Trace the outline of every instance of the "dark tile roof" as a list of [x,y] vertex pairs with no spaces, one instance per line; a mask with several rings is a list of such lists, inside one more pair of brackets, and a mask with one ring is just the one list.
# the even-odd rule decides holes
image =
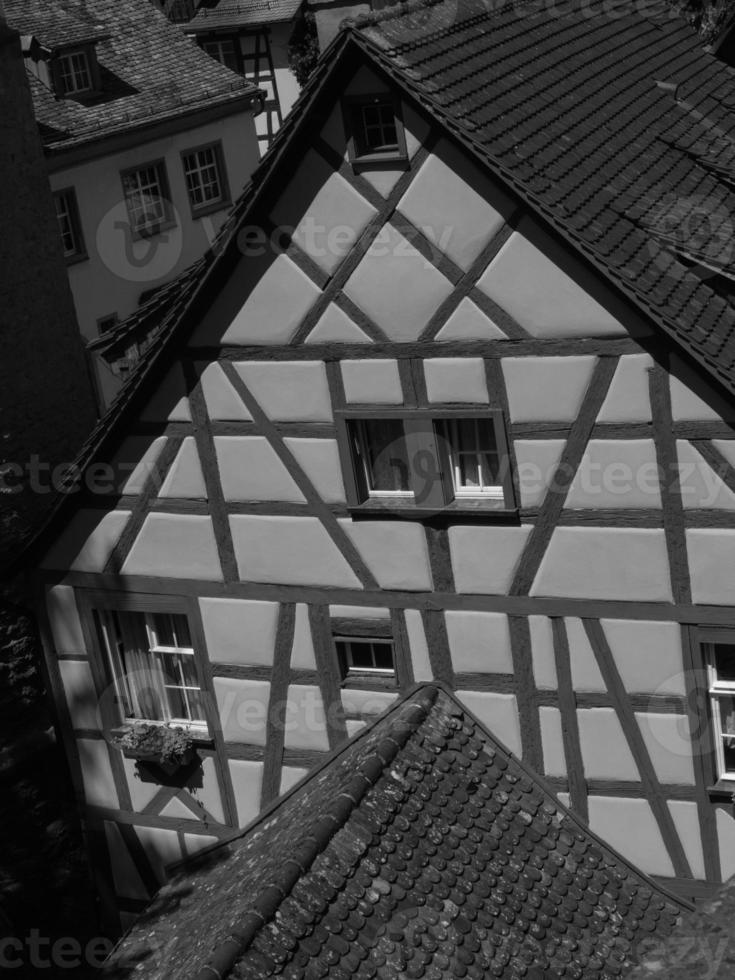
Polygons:
[[186,28],[199,31],[216,30],[231,27],[249,26],[287,21],[294,18],[303,4],[303,0],[210,0],[200,6],[195,16],[186,23]]
[[547,790],[542,781],[522,765],[440,684],[426,684],[413,691],[261,816],[248,830],[182,868],[113,953],[106,977],[162,980],[175,963],[175,975],[200,980],[230,976],[239,980],[330,978],[503,978],[507,980],[565,978],[610,978],[624,975],[641,940],[669,935],[682,906],[598,839]]
[[[604,0],[488,4],[481,0],[449,0],[435,5],[403,5],[358,20],[357,40],[437,115],[495,172],[503,177],[568,240],[659,323],[680,346],[735,392],[735,310],[728,297],[728,277],[735,277],[735,194],[730,183],[735,175],[735,72],[704,51],[696,34],[665,5],[612,4]],[[711,271],[724,272],[725,290]],[[713,268],[691,268],[693,258]]]
[[32,35],[45,47],[53,48],[99,38],[96,48],[101,74],[103,93],[93,103],[83,104],[71,98],[59,99],[29,70],[29,74],[36,116],[44,143],[49,150],[63,148],[207,107],[241,99],[257,90],[252,83],[225,68],[202,51],[147,0],[4,0],[9,24],[24,35]]

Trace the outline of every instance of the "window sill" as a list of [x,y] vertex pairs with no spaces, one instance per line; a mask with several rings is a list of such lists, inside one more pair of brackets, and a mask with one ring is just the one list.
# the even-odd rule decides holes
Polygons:
[[354,173],[360,173],[366,170],[408,170],[410,166],[410,162],[407,155],[400,153],[378,153],[374,154],[367,154],[351,159],[350,162]]
[[67,266],[69,266],[81,263],[87,261],[89,258],[88,254],[85,252],[83,253],[78,253],[74,255],[65,256],[64,259]]
[[363,690],[384,692],[397,692],[399,689],[396,675],[380,677],[374,674],[351,672],[348,676],[344,677],[341,685],[342,689],[351,690]]
[[159,224],[153,226],[149,229],[136,230],[131,225],[131,234],[133,241],[141,241],[154,238],[177,226],[177,222],[171,218]]
[[723,777],[719,779],[712,785],[707,787],[707,792],[710,798],[714,800],[725,800],[734,802],[733,797],[735,794],[735,775],[729,778]]
[[192,220],[197,220],[217,212],[228,209],[232,202],[228,199],[224,199],[217,202],[213,202],[196,208],[190,205],[191,215]]
[[362,503],[348,507],[349,514],[356,519],[379,516],[384,519],[427,521],[432,520],[452,521],[461,520],[475,520],[479,522],[512,523],[519,523],[519,510],[514,507],[507,507],[505,502],[496,499],[482,500],[475,498],[458,498],[451,502],[440,507],[426,507],[401,498],[389,497],[382,499],[378,497],[372,497]]

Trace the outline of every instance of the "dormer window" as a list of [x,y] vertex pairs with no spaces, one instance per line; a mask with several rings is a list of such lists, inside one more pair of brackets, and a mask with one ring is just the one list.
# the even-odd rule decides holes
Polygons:
[[393,165],[407,162],[407,153],[403,126],[398,105],[391,95],[385,94],[347,99],[344,106],[344,119],[348,137],[349,157],[354,167],[363,168],[378,165]]
[[72,51],[58,56],[58,74],[60,94],[69,95],[88,93],[94,89],[93,76],[87,51]]

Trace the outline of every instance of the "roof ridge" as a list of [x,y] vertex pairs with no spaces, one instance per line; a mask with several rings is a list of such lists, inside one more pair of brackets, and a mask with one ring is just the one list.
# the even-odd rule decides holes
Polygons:
[[252,908],[244,914],[242,924],[236,929],[216,948],[208,963],[197,972],[193,980],[221,980],[226,977],[237,959],[249,948],[260,929],[275,916],[283,901],[347,821],[368,791],[374,786],[427,717],[438,696],[440,688],[438,684],[425,684],[404,702],[395,718],[377,718],[373,725],[389,722],[386,735],[358,766],[346,785],[327,805],[325,813],[316,821],[309,833],[280,867],[280,877],[265,887],[254,900]]

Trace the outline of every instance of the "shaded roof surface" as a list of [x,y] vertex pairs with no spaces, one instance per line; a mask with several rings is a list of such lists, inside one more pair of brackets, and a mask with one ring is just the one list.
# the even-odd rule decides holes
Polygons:
[[185,26],[199,31],[214,30],[229,27],[247,26],[293,20],[304,0],[209,0],[200,6],[196,14]]
[[711,270],[691,268],[692,259],[701,260],[728,276],[735,274],[735,195],[728,181],[735,177],[735,72],[704,51],[696,34],[665,5],[611,4],[607,1],[487,4],[480,0],[446,0],[433,6],[418,6],[405,13],[372,14],[358,21],[357,38],[401,81],[408,84],[484,160],[646,311],[684,348],[735,391],[735,309]]
[[107,976],[148,978],[229,976],[244,980],[278,976],[293,978],[486,978],[606,978],[623,976],[642,940],[669,935],[682,906],[594,836],[441,685],[428,683],[411,692],[232,841],[216,847],[177,874],[114,952]]
[[57,99],[52,91],[28,69],[35,111],[44,144],[50,149],[62,148],[230,100],[236,101],[258,89],[252,83],[232,72],[204,53],[175,27],[147,0],[4,0],[9,24],[24,35],[32,35],[44,46],[53,48],[99,38],[96,48],[101,73],[102,93],[94,102],[83,104],[71,98]]

